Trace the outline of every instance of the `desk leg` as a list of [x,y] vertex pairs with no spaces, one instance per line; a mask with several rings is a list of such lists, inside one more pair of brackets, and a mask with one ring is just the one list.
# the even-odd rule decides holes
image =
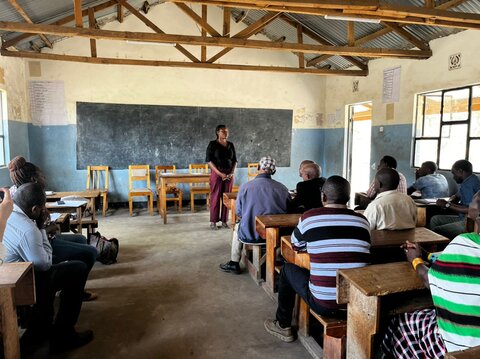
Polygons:
[[78,207],[77,210],[77,222],[78,222],[77,226],[77,230],[78,234],[82,234],[82,207]]
[[350,284],[349,291],[349,296],[347,320],[347,358],[369,359],[374,357],[373,339],[378,330],[380,302],[380,298],[373,296],[366,296],[362,293],[354,286]]
[[235,201],[237,200],[230,200],[231,202],[230,207],[231,217],[232,229],[235,225],[236,221],[236,205]]
[[16,309],[13,297],[13,288],[3,287],[5,288],[0,288],[0,302],[2,318],[2,332],[5,358],[9,358],[20,359],[20,349],[18,329]]
[[279,228],[267,228],[266,231],[266,282],[264,285],[264,289],[271,297],[275,291],[275,266],[276,248],[278,248],[280,239],[279,232],[280,232]]
[[417,220],[416,227],[424,227],[427,225],[426,220],[426,207],[417,207]]
[[94,220],[96,219],[96,199],[94,196],[92,199],[91,197],[90,203],[92,208],[92,212],[91,219]]
[[167,223],[167,219],[166,200],[166,186],[165,179],[163,178],[161,178],[161,214],[163,218],[165,224]]

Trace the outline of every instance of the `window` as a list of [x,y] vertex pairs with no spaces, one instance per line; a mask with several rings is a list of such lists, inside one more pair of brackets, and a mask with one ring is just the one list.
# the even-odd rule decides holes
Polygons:
[[421,163],[427,161],[435,161],[441,170],[450,170],[454,162],[460,159],[468,159],[473,165],[474,170],[480,171],[480,129],[480,85],[439,91],[417,95],[416,121],[414,138],[413,159],[413,166],[420,167]]
[[6,141],[5,138],[4,125],[4,121],[6,118],[6,106],[5,93],[4,91],[0,91],[0,167],[6,166],[6,157],[5,153],[6,153],[5,145]]

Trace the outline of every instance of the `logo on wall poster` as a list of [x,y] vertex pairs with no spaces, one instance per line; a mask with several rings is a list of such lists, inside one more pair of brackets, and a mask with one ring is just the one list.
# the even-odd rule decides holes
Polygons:
[[359,82],[360,81],[357,80],[353,81],[353,83],[352,92],[354,93],[359,91]]
[[457,53],[457,54],[450,55],[449,60],[449,70],[461,69],[461,53]]

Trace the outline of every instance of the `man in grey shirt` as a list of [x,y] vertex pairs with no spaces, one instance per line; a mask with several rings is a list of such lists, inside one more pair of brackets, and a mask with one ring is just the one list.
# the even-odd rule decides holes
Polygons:
[[241,186],[236,201],[236,214],[239,221],[235,226],[232,241],[231,256],[231,260],[219,266],[222,271],[240,274],[241,272],[239,264],[243,243],[250,244],[262,244],[264,242],[255,229],[255,217],[259,215],[272,214],[283,214],[287,212],[287,208],[289,201],[289,193],[287,188],[282,184],[270,178],[276,171],[276,163],[274,159],[267,156],[260,159],[258,166],[258,174],[253,180],[246,183]]

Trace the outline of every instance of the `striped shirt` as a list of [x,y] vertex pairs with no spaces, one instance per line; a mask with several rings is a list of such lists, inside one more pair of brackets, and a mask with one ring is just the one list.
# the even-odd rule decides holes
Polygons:
[[428,274],[433,301],[436,311],[439,331],[443,338],[448,352],[465,349],[471,347],[480,345],[480,234],[466,233],[458,236],[448,245],[432,266]]
[[368,264],[370,260],[370,236],[369,223],[363,215],[346,208],[338,208],[324,207],[310,210],[303,214],[298,225],[293,232],[291,239],[292,244],[295,249],[301,249],[305,247],[310,257],[310,276],[309,289],[318,304],[329,309],[341,309],[346,307],[336,304],[336,275],[337,269],[342,269],[362,267]]

